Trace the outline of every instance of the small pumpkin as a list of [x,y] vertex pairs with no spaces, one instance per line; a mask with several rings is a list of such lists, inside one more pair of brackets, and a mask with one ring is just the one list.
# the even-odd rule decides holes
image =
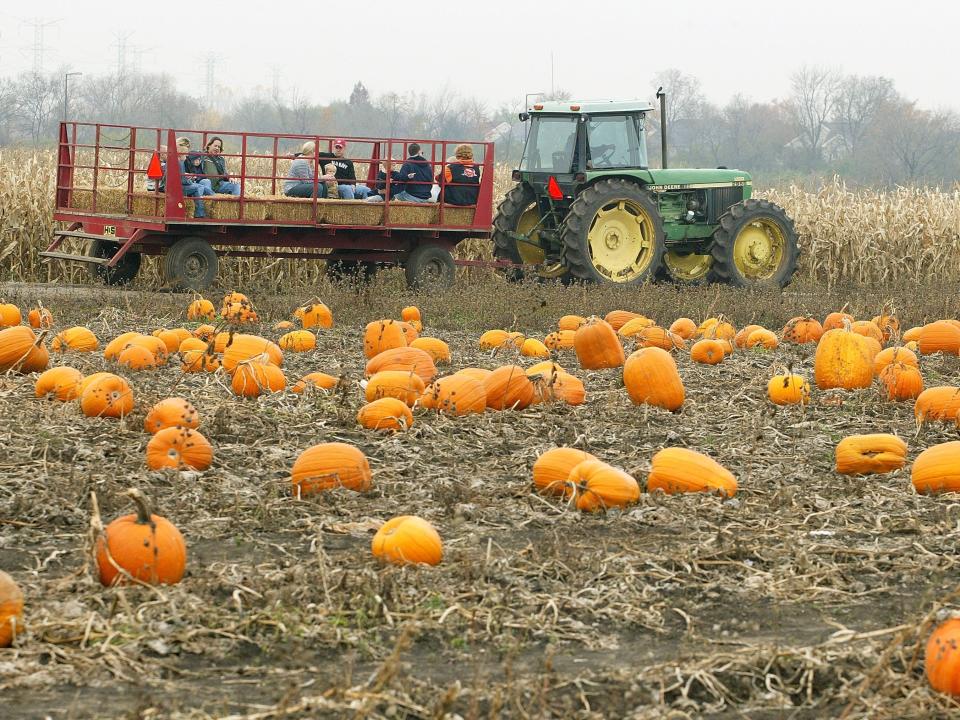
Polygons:
[[200,324],[193,332],[193,336],[206,342],[207,342],[214,338],[216,334],[216,329],[213,325],[205,324]]
[[653,456],[651,470],[647,480],[647,490],[651,492],[659,488],[668,494],[696,492],[718,492],[727,497],[733,497],[738,489],[738,484],[732,473],[709,456],[686,448],[672,447],[661,450]]
[[800,404],[806,405],[810,399],[810,385],[802,375],[785,373],[775,375],[769,380],[767,388],[768,398],[777,405]]
[[117,518],[106,527],[96,544],[96,559],[101,583],[105,586],[125,583],[129,576],[144,583],[153,584],[177,584],[185,572],[187,554],[185,542],[179,530],[163,516],[153,514],[147,497],[140,490],[132,489],[125,494],[136,504],[137,512]]
[[120,354],[128,348],[132,346],[144,348],[150,352],[154,357],[157,365],[165,365],[169,356],[166,343],[158,337],[141,334],[137,334],[128,340],[125,346],[117,356],[118,363]]
[[233,375],[231,386],[236,395],[247,398],[257,397],[263,393],[279,392],[285,389],[286,381],[283,371],[274,364],[254,359],[242,362],[237,367]]
[[133,410],[134,404],[133,392],[126,380],[116,375],[109,373],[104,373],[98,378],[94,379],[87,385],[83,386],[80,395],[80,404],[82,412],[88,417],[110,417],[117,418],[127,415]]
[[843,438],[837,445],[835,450],[836,472],[843,474],[861,474],[884,473],[903,467],[906,461],[907,445],[903,440],[894,435],[882,433],[855,435]]
[[649,326],[639,331],[635,336],[637,343],[637,347],[655,347],[670,351],[683,349],[686,343],[680,338],[671,334],[668,330],[658,326]]
[[511,341],[510,335],[507,331],[499,329],[494,329],[483,332],[478,341],[480,349],[484,350],[497,349]]
[[683,404],[685,397],[685,390],[674,360],[670,353],[656,346],[637,350],[628,357],[624,366],[623,375],[624,383],[631,401],[635,404],[649,404],[672,411],[678,410]]
[[365,368],[365,373],[368,377],[385,370],[399,370],[417,373],[425,383],[430,383],[437,374],[436,367],[432,358],[428,353],[420,349],[411,347],[399,347],[383,351],[368,361]]
[[44,371],[38,378],[35,384],[35,397],[46,397],[52,395],[55,399],[65,402],[76,399],[79,395],[79,390],[83,377],[81,372],[71,367],[61,366]]
[[530,377],[537,375],[541,375],[545,377],[549,377],[562,372],[566,372],[564,368],[557,363],[551,360],[544,360],[526,369],[526,374]]
[[603,319],[606,322],[616,331],[620,330],[626,323],[636,318],[642,317],[639,313],[623,310],[614,310],[607,313]]
[[432,357],[435,364],[449,364],[451,361],[451,353],[448,344],[444,341],[437,338],[427,337],[417,337],[408,346],[425,351]]
[[872,338],[882,345],[884,340],[882,331],[872,321],[862,320],[851,323],[851,331],[864,336]]
[[302,327],[306,329],[317,327],[328,329],[332,327],[334,321],[332,312],[328,306],[321,302],[314,302],[298,308],[294,313],[294,317],[300,320]]
[[895,362],[919,368],[919,362],[915,353],[908,348],[900,346],[895,346],[884,349],[874,357],[874,371],[877,376],[880,376],[884,368],[888,365]]
[[140,335],[138,332],[125,332],[109,341],[105,347],[103,355],[106,360],[111,361],[116,361],[121,351],[126,348],[132,339]]
[[656,323],[651,319],[641,315],[630,320],[623,325],[617,330],[617,334],[623,337],[631,337],[635,336],[645,329],[656,325]]
[[366,456],[357,448],[349,444],[338,442],[329,442],[315,445],[303,451],[298,457],[291,470],[291,480],[295,495],[304,497],[338,487],[342,487],[359,492],[368,491],[371,485],[371,470]]
[[778,339],[772,331],[764,328],[760,328],[751,332],[747,338],[745,345],[746,348],[752,348],[775,349],[779,343]]
[[572,486],[569,481],[571,471],[582,462],[597,458],[589,452],[567,447],[555,447],[542,453],[533,464],[532,471],[532,479],[537,490],[543,494],[564,495],[572,495]]
[[304,376],[290,388],[293,393],[303,393],[308,387],[319,388],[325,390],[330,390],[336,387],[340,382],[339,378],[322,372],[313,372]]
[[273,329],[276,330],[293,330],[295,327],[294,323],[288,320],[283,320],[274,324]]
[[585,460],[574,467],[568,477],[568,481],[575,494],[577,508],[582,511],[591,512],[617,507],[622,508],[639,501],[640,489],[635,477],[595,458]]
[[20,325],[22,321],[22,317],[21,312],[18,306],[10,303],[0,303],[0,328]]
[[543,342],[534,338],[526,338],[523,343],[520,349],[520,354],[525,357],[546,358],[550,358],[550,350]]
[[723,346],[719,340],[711,339],[702,339],[693,344],[691,351],[691,359],[695,362],[712,365],[720,363],[726,356]]
[[951,441],[931,446],[920,453],[914,461],[911,470],[911,480],[916,492],[924,494],[936,494],[944,492],[960,492],[960,441]]
[[915,417],[918,423],[930,420],[952,421],[957,422],[960,415],[960,387],[952,386],[935,386],[922,391],[916,398],[914,410]]
[[285,334],[279,338],[278,344],[281,350],[296,352],[306,352],[316,348],[317,340],[315,335],[308,330],[297,330]]
[[673,322],[669,328],[670,332],[684,340],[690,340],[696,334],[697,326],[693,320],[687,317],[680,317]]
[[404,331],[399,322],[391,319],[385,319],[368,323],[364,331],[363,346],[365,356],[370,359],[386,350],[406,347],[408,343]]
[[219,357],[211,351],[207,349],[205,343],[203,349],[192,349],[180,351],[182,362],[181,368],[184,373],[214,372],[221,367],[221,362]]
[[96,351],[98,347],[98,340],[92,331],[85,327],[81,326],[76,326],[65,330],[55,336],[51,342],[51,349],[55,352],[65,352],[69,350],[80,352],[87,352]]
[[695,335],[698,337],[733,340],[736,335],[736,330],[732,324],[724,320],[722,314],[721,316],[707,319],[700,324]]
[[365,428],[375,430],[392,431],[405,430],[412,426],[414,420],[411,410],[405,402],[393,397],[384,397],[368,403],[361,408],[357,415],[357,422]]
[[931,687],[938,692],[949,694],[955,696],[960,696],[960,618],[950,618],[939,624],[931,633],[926,644],[924,661],[926,677]]
[[371,544],[371,550],[374,557],[397,565],[412,564],[436,565],[441,563],[443,551],[441,538],[431,523],[417,516],[398,516],[384,523],[373,537]]
[[785,341],[797,344],[818,343],[824,332],[824,329],[820,322],[811,316],[797,316],[789,320],[783,328],[782,335]]
[[855,321],[853,316],[841,310],[842,311],[832,312],[827,315],[822,325],[824,332],[835,329],[842,329],[848,324],[852,325]]
[[401,320],[408,322],[422,322],[422,318],[420,310],[415,306],[406,306],[401,311]]
[[153,335],[164,343],[168,354],[177,351],[181,342],[185,339],[179,330],[173,330],[165,329],[156,331]]
[[28,322],[31,327],[35,329],[48,329],[52,327],[54,322],[52,314],[47,308],[42,307],[38,307],[30,310],[28,314]]
[[179,397],[168,397],[153,405],[146,415],[144,422],[144,428],[146,432],[154,434],[166,428],[180,426],[193,429],[199,427],[200,420],[198,411],[189,400]]
[[521,367],[514,365],[506,365],[493,370],[484,383],[487,407],[497,410],[512,409],[522,410],[534,402],[535,394],[535,389],[534,385]]
[[399,399],[410,407],[424,394],[425,386],[421,377],[410,371],[382,371],[372,376],[367,382],[365,390],[365,395],[368,402],[387,397]]
[[574,338],[574,349],[581,367],[590,370],[621,367],[626,359],[622,344],[613,327],[603,319],[592,317],[577,329]]
[[167,468],[181,469],[185,467],[201,471],[209,469],[213,458],[213,450],[208,440],[198,431],[188,427],[175,426],[164,428],[156,432],[148,443],[146,451],[146,464],[152,470]]
[[23,616],[24,598],[21,590],[12,577],[4,571],[0,571],[0,648],[9,648],[23,627]]
[[117,359],[118,364],[131,370],[138,371],[157,368],[157,360],[151,351],[141,345],[131,344],[121,352]]
[[544,345],[548,348],[556,351],[574,349],[575,330],[558,330],[547,335],[544,340]]
[[735,335],[732,341],[736,348],[747,348],[747,341],[751,333],[757,330],[763,329],[763,326],[755,324],[749,324],[738,331]]
[[577,377],[562,371],[543,378],[535,384],[541,400],[546,402],[553,401],[561,401],[566,404],[575,406],[583,404],[585,400],[585,388],[583,382]]
[[484,382],[467,374],[459,373],[438,379],[426,388],[421,399],[421,403],[424,408],[435,410],[439,413],[456,416],[461,416],[471,414],[482,414],[487,408],[487,394]]
[[880,315],[873,317],[871,321],[876,325],[881,332],[882,336],[882,342],[885,343],[889,341],[891,337],[898,336],[900,329],[900,324],[899,320],[895,315],[884,312]]
[[561,331],[575,331],[586,321],[584,317],[577,315],[565,315],[560,318],[558,322],[558,329]]
[[191,321],[201,321],[199,320],[213,321],[216,315],[215,307],[211,301],[198,296],[188,305],[187,312],[187,319]]
[[896,362],[889,364],[880,372],[879,379],[886,393],[887,399],[894,401],[912,400],[918,397],[925,387],[922,375],[917,367]]

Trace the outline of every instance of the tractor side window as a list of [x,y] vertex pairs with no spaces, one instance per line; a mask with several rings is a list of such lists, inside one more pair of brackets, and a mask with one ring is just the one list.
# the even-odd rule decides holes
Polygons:
[[640,148],[639,135],[635,118],[629,116],[593,116],[588,123],[589,162],[588,169],[632,167],[643,167],[645,163]]
[[535,171],[544,171],[556,173],[570,173],[576,144],[578,116],[535,116],[531,121],[531,128],[520,166],[520,170]]

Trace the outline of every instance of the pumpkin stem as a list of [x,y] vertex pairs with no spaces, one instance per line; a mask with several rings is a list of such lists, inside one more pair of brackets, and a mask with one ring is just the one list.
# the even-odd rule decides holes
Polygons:
[[124,494],[132,500],[137,508],[137,524],[152,524],[152,510],[149,499],[138,488],[130,488]]

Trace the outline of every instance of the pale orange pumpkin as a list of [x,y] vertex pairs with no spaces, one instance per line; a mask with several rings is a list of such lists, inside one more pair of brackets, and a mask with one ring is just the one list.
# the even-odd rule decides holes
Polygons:
[[291,470],[291,480],[295,495],[304,497],[313,494],[338,487],[342,487],[359,492],[365,492],[371,488],[371,472],[368,460],[358,448],[341,442],[329,442],[315,445],[303,451],[298,457]]
[[685,343],[683,339],[674,335],[667,330],[658,326],[649,326],[639,331],[635,336],[638,347],[655,347],[670,351],[684,349]]
[[281,350],[295,352],[306,352],[316,348],[317,340],[316,336],[308,330],[303,329],[290,332],[285,334],[279,338],[278,344]]
[[533,482],[538,491],[544,494],[563,495],[570,495],[573,490],[569,480],[571,471],[582,462],[592,459],[596,459],[594,455],[584,451],[567,447],[556,447],[542,453],[533,464],[532,473]]
[[901,438],[890,434],[878,433],[877,434],[855,435],[843,438],[835,448],[836,472],[843,474],[861,474],[884,473],[903,467],[906,461],[907,445]]
[[944,492],[960,492],[960,441],[951,441],[931,446],[920,453],[914,461],[911,470],[911,481],[918,493],[927,494],[938,494]]
[[618,331],[628,322],[634,319],[642,317],[640,314],[624,310],[614,310],[609,312],[604,316],[603,320],[609,324],[614,331]]
[[414,419],[411,411],[405,402],[393,397],[383,397],[366,404],[358,411],[357,420],[360,425],[368,429],[388,431],[405,430],[412,426]]
[[613,327],[605,321],[596,317],[592,317],[577,329],[574,339],[574,349],[581,367],[590,370],[621,367],[626,359],[623,347]]
[[573,349],[575,346],[574,342],[575,338],[575,330],[558,330],[547,335],[544,340],[544,345],[548,348],[556,351]]
[[76,326],[65,330],[55,336],[51,342],[51,349],[55,352],[65,352],[69,350],[80,352],[89,352],[97,350],[98,346],[98,340],[91,330],[82,326]]
[[546,358],[550,358],[550,351],[544,343],[534,338],[526,338],[523,343],[520,349],[520,354],[525,357]]
[[460,370],[454,375],[465,376],[484,384],[487,379],[490,375],[492,371],[484,368],[467,367]]
[[338,386],[340,381],[339,378],[322,372],[314,372],[306,375],[302,378],[290,388],[293,393],[302,393],[308,388],[319,388],[325,390],[331,390]]
[[410,371],[381,371],[370,377],[365,388],[365,395],[368,402],[387,397],[399,399],[411,408],[417,400],[424,394],[425,385],[421,377]]
[[960,328],[950,322],[944,320],[931,323],[922,327],[918,335],[917,340],[920,353],[925,355],[939,352],[951,355],[957,355],[960,351]]
[[228,336],[220,350],[219,335],[215,343],[215,352],[222,352],[222,366],[228,372],[234,372],[240,363],[265,354],[270,363],[279,367],[283,365],[283,353],[279,347],[271,341],[256,335],[233,333],[232,336]]
[[0,328],[20,325],[22,321],[22,316],[19,307],[10,303],[0,303]]
[[960,387],[952,386],[935,386],[922,391],[916,398],[914,412],[917,422],[921,423],[928,420],[957,421],[960,416]]
[[624,383],[631,401],[635,404],[649,404],[672,411],[678,410],[683,404],[685,397],[685,391],[674,360],[670,353],[660,348],[652,347],[637,350],[628,357],[624,366],[623,375]]
[[639,501],[640,489],[636,479],[624,471],[594,458],[586,460],[576,465],[570,472],[568,480],[575,494],[577,508],[583,511],[591,512],[613,508],[622,508]]
[[585,318],[578,315],[565,315],[558,320],[558,329],[562,331],[575,331],[585,322]]
[[661,450],[653,456],[651,470],[647,480],[647,490],[651,492],[660,489],[668,494],[696,492],[718,492],[727,497],[733,497],[739,488],[736,479],[730,472],[711,457],[686,448],[671,447]]
[[79,390],[83,375],[77,370],[71,367],[61,366],[44,371],[38,378],[35,384],[35,397],[41,397],[52,396],[56,399],[64,402],[76,399],[79,395]]
[[765,328],[761,328],[751,332],[747,338],[745,345],[746,348],[752,348],[775,349],[779,344],[776,335],[771,331]]
[[483,381],[462,372],[438,379],[426,388],[421,398],[421,404],[424,408],[435,410],[440,413],[456,416],[461,416],[471,414],[480,414],[486,411],[487,403],[487,392]]
[[451,352],[449,346],[445,341],[431,337],[417,337],[408,346],[425,351],[432,357],[435,364],[449,364],[451,361]]
[[617,334],[623,337],[631,337],[635,336],[645,329],[656,325],[656,323],[651,319],[641,315],[630,320],[617,329]]

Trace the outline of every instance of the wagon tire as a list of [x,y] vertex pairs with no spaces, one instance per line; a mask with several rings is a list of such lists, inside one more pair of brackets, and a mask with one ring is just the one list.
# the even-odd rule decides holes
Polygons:
[[[132,281],[139,271],[141,264],[141,253],[128,250],[113,269],[100,264],[91,264],[90,271],[93,280],[109,285],[125,285]],[[89,257],[104,258],[112,258],[121,246],[119,242],[98,239],[94,239],[91,243],[88,253]]]
[[177,291],[203,291],[210,287],[215,281],[218,271],[218,257],[210,243],[199,237],[188,236],[178,240],[167,250],[163,260],[163,274],[168,288]]
[[452,287],[455,282],[455,272],[456,268],[452,254],[448,249],[437,245],[421,244],[412,251],[404,264],[405,274],[408,287],[413,290],[440,290]]

